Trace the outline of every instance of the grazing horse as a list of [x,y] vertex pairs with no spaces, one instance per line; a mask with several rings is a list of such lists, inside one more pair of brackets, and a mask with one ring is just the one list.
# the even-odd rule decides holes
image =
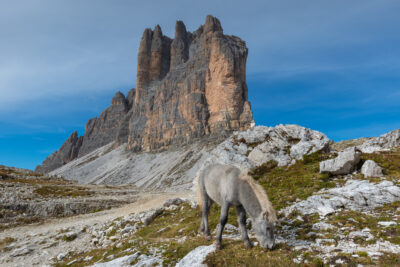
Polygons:
[[272,249],[275,243],[274,232],[275,223],[277,219],[275,211],[262,187],[253,179],[248,175],[247,171],[242,171],[234,166],[215,164],[206,167],[197,178],[197,190],[198,202],[202,212],[202,217],[200,231],[205,235],[208,240],[211,240],[210,232],[208,222],[208,216],[211,205],[215,202],[221,206],[221,211],[219,223],[217,227],[216,244],[217,249],[221,249],[222,232],[227,221],[229,208],[235,205],[242,238],[247,248],[251,248],[252,246],[247,233],[246,224],[246,212],[251,219],[256,236],[262,247]]

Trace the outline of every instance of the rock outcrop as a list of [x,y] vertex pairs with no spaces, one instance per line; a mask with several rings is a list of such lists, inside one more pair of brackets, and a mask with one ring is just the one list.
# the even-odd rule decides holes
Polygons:
[[81,147],[83,138],[78,136],[78,134],[75,130],[70,136],[64,143],[59,150],[53,153],[49,156],[43,161],[42,165],[36,167],[35,171],[40,172],[47,172],[50,170],[55,169],[69,162],[78,157],[79,149]]
[[[234,132],[231,136],[221,143],[212,144],[199,141],[189,145],[156,153],[149,152],[139,153],[126,153],[126,143],[112,150],[112,143],[98,149],[67,164],[51,172],[54,175],[60,175],[65,178],[75,180],[80,183],[103,184],[132,184],[140,188],[169,190],[173,191],[186,190],[192,188],[194,179],[200,170],[211,163],[231,164],[239,167],[250,168],[258,166],[270,160],[275,160],[279,166],[288,165],[303,157],[303,155],[327,149],[330,141],[324,134],[296,125],[279,125],[275,127],[256,126],[244,131]],[[254,159],[249,155],[260,146],[266,147],[267,143],[271,150],[265,151],[265,156]]]
[[326,173],[334,175],[343,175],[348,174],[352,172],[356,169],[357,165],[360,161],[361,154],[358,149],[354,147],[350,147],[342,152],[340,152],[336,158],[320,162],[320,173]]
[[380,151],[388,151],[395,148],[400,147],[400,129],[398,129],[382,135],[381,136],[368,139],[367,141],[356,147],[359,149],[364,153],[372,153]]
[[90,152],[115,140],[115,136],[117,135],[121,121],[128,111],[129,107],[128,102],[124,95],[120,92],[117,92],[112,99],[111,106],[105,109],[98,118],[93,118],[89,120],[86,124],[85,131],[82,142],[82,146],[79,148],[79,152],[78,157],[85,155]]
[[286,216],[295,210],[296,210],[303,214],[308,214],[317,213],[323,216],[333,213],[341,209],[360,210],[373,209],[381,206],[387,203],[391,203],[400,200],[400,188],[389,181],[385,181],[378,183],[372,183],[366,180],[348,180],[344,186],[321,191],[305,200],[296,203],[282,210],[282,211]]
[[309,154],[318,151],[326,151],[329,147],[330,140],[323,133],[296,125],[280,125],[273,127],[257,126],[241,132],[236,132],[229,138],[219,145],[212,152],[208,162],[217,162],[223,164],[232,164],[246,168],[252,168],[263,164],[269,161],[276,161],[278,166],[286,166],[295,163],[297,159],[302,159],[303,155]]
[[132,89],[125,98],[120,92],[115,95],[110,106],[97,118],[93,118],[87,122],[84,135],[72,145],[74,153],[72,154],[63,147],[48,158],[35,170],[43,172],[48,172],[63,165],[73,159],[87,154],[115,140],[115,146],[126,144],[131,151],[153,151],[190,143],[205,136],[226,137],[234,130],[246,130],[253,122],[251,107],[248,101],[246,79],[246,63],[248,50],[244,41],[237,37],[225,35],[218,19],[207,15],[206,23],[192,33],[188,31],[182,21],[176,22],[174,39],[164,36],[159,25],[152,30],[147,28],[143,33],[138,54],[138,60],[136,90]]

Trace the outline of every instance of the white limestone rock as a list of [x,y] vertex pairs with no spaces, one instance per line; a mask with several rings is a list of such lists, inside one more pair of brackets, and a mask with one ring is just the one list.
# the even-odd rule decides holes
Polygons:
[[14,250],[11,254],[11,256],[15,257],[22,256],[28,254],[33,251],[33,249],[29,247],[20,247],[22,248],[18,248]]
[[393,226],[397,225],[397,223],[393,221],[382,221],[378,222],[378,225],[385,227]]
[[363,177],[379,177],[383,176],[382,169],[378,164],[371,160],[367,160],[363,165],[361,169],[361,173],[365,176]]
[[363,210],[372,209],[383,205],[387,203],[391,203],[400,200],[400,188],[389,181],[384,181],[380,183],[371,183],[366,180],[348,180],[344,186],[327,190],[323,190],[305,200],[296,203],[282,210],[286,217],[291,213],[296,210],[303,214],[303,215],[317,213],[322,216],[330,214],[342,209],[359,210]]
[[190,252],[175,265],[177,267],[205,267],[208,265],[203,264],[204,261],[208,254],[212,253],[216,249],[215,245],[211,245],[207,246],[200,246],[196,248]]
[[354,147],[350,147],[343,151],[344,152],[340,152],[336,158],[320,162],[320,173],[328,173],[334,175],[343,175],[351,173],[356,169],[356,167],[360,160],[361,153]]
[[63,260],[66,256],[64,253],[61,253],[57,255],[57,260],[59,261]]
[[400,146],[400,129],[397,129],[386,134],[382,135],[379,137],[372,138],[368,140],[358,147],[363,153],[372,153],[380,151],[387,151]]
[[144,225],[148,225],[152,222],[153,222],[155,218],[161,214],[163,210],[163,208],[158,208],[160,209],[153,209],[151,210],[140,214],[141,218],[140,218],[142,222]]
[[[297,160],[302,158],[304,154],[309,154],[317,151],[327,149],[329,145],[329,139],[323,134],[317,131],[313,131],[309,129],[296,125],[279,125],[275,127],[263,128],[265,130],[264,135],[264,141],[255,147],[249,154],[249,160],[256,166],[260,165],[270,160],[274,160],[278,162],[278,166],[290,165],[293,159]],[[250,129],[243,133],[251,131],[253,129]]]
[[328,149],[330,140],[324,134],[296,125],[279,125],[275,127],[257,126],[241,132],[236,132],[229,138],[218,146],[210,153],[210,157],[204,164],[214,163],[231,164],[245,168],[250,168],[261,165],[271,160],[277,161],[278,166],[283,166],[293,164],[296,160],[301,159],[303,155],[313,153],[317,151]]
[[323,222],[319,222],[314,224],[313,223],[312,230],[329,230],[334,228],[334,226],[330,224]]

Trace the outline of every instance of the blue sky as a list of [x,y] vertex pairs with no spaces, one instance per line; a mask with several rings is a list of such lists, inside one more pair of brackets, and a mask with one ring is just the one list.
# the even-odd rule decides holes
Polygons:
[[183,20],[189,30],[193,31],[204,22],[207,13],[219,17],[226,34],[237,35],[246,41],[249,51],[247,70],[247,79],[254,116],[257,124],[272,126],[282,123],[294,123],[324,132],[332,139],[339,140],[368,136],[376,136],[400,127],[400,37],[398,33],[400,0],[294,1],[279,0],[273,1],[156,1],[52,0],[22,1],[1,0],[0,5],[0,59],[0,164],[28,168],[33,168],[59,147],[72,131],[77,130],[82,135],[87,119],[98,115],[109,104],[114,93],[119,90],[125,93],[136,84],[137,49],[144,28],[160,24],[165,35],[173,37],[175,20]]

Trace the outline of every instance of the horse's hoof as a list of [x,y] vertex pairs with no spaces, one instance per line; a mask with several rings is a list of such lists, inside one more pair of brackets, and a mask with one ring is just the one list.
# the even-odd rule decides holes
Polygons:
[[222,245],[217,243],[216,245],[216,249],[219,250],[223,249],[222,248]]

